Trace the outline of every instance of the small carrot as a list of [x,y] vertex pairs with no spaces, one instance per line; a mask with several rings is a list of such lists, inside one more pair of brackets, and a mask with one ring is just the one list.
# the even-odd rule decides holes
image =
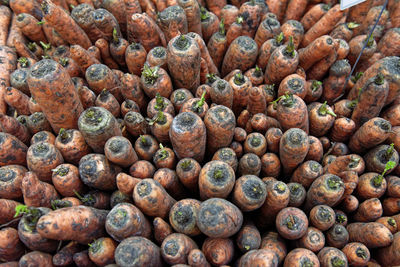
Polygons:
[[237,205],[242,211],[249,211],[257,209],[262,206],[264,202],[267,195],[267,190],[265,185],[262,180],[252,175],[246,175],[241,177],[236,181],[235,186],[233,190],[233,203]]
[[201,233],[196,224],[196,220],[198,212],[201,202],[197,200],[193,199],[183,199],[183,200],[176,202],[171,208],[169,216],[169,220],[172,227],[179,233],[185,234],[189,236],[195,236]]
[[280,82],[280,84],[278,90],[278,95],[276,96],[280,97],[286,94],[295,95],[299,96],[302,99],[304,99],[306,95],[307,91],[306,90],[306,81],[304,78],[297,74],[291,74],[287,76]]
[[[0,166],[4,166],[14,164],[25,166],[26,166],[26,157],[28,149],[26,145],[16,137],[10,134],[1,132],[3,133],[0,133],[0,150],[4,153],[0,153]],[[14,155],[11,158],[10,155]]]
[[0,115],[0,128],[1,126],[3,132],[10,134],[16,137],[25,144],[29,144],[31,137],[27,127],[20,123],[16,118],[1,114]]
[[23,93],[29,96],[30,96],[30,93],[29,88],[27,84],[28,71],[26,69],[22,68],[21,68],[14,71],[10,74],[10,84],[13,88],[17,89]]
[[336,45],[334,39],[327,35],[323,35],[315,39],[311,42],[303,49],[299,50],[299,65],[306,71],[312,67],[316,63],[328,55],[334,50]]
[[65,197],[70,197],[75,196],[75,192],[82,193],[85,188],[82,182],[79,177],[79,171],[77,167],[71,164],[60,164],[53,170],[52,177],[52,182],[54,186],[61,195]]
[[390,230],[383,225],[379,223],[374,222],[364,223],[359,222],[355,223],[350,223],[347,227],[349,234],[349,242],[358,242],[363,243],[366,247],[371,248],[384,247],[388,246],[392,243],[393,239],[393,235],[391,234]]
[[318,259],[320,262],[321,266],[348,266],[348,261],[345,254],[340,250],[336,248],[330,246],[322,249],[318,254]]
[[346,256],[349,262],[349,265],[358,266],[367,265],[370,259],[370,252],[369,250],[364,244],[356,242],[352,242],[347,244],[343,249],[342,247],[342,251]]
[[198,162],[191,158],[184,158],[179,161],[176,168],[176,172],[179,179],[182,184],[189,189],[193,191],[198,189],[198,182],[199,176],[201,169],[200,165]]
[[57,266],[63,266],[74,263],[73,262],[73,255],[81,250],[81,245],[79,244],[75,241],[71,241],[66,245],[54,254],[52,260],[54,265]]
[[318,3],[309,9],[302,17],[300,21],[303,26],[305,31],[308,31],[320,18],[326,14],[330,8],[330,6],[324,3]]
[[[158,246],[148,239],[144,237],[129,237],[122,241],[117,247],[115,251],[115,262],[119,265],[128,265],[137,264],[145,266],[158,266],[162,264],[162,261],[160,249]],[[138,255],[139,257],[138,259],[133,255]],[[127,253],[124,251],[130,251]]]
[[317,256],[310,250],[303,248],[296,248],[288,253],[287,257],[285,259],[284,263],[284,267],[294,266],[299,267],[304,264],[314,265],[318,265],[319,264],[319,260]]
[[281,26],[281,30],[287,41],[288,44],[289,40],[292,36],[295,49],[299,49],[298,48],[302,40],[304,33],[304,29],[302,25],[299,21],[295,20],[289,20],[282,24]]
[[139,14],[141,13],[137,13],[132,15],[128,21],[127,32],[127,40],[130,42],[136,41],[141,43],[147,52],[154,48],[154,47],[162,45],[162,36],[159,34],[162,33],[160,29],[154,20],[150,16],[145,13]]
[[[17,230],[11,227],[6,227],[0,230],[0,236],[2,241],[0,244],[0,252],[1,250],[0,256],[2,259],[2,261],[11,261],[20,259],[24,254],[24,248],[23,244],[19,239]],[[50,254],[49,257],[51,258]]]
[[146,160],[151,160],[157,151],[159,147],[159,144],[157,140],[151,135],[141,135],[136,141],[134,145],[134,148],[140,158]]
[[252,153],[247,153],[240,157],[238,168],[238,172],[241,176],[249,174],[250,175],[254,175],[259,176],[262,167],[262,163],[260,159],[256,154]]
[[176,172],[170,169],[166,168],[160,168],[154,173],[153,178],[155,181],[159,182],[164,189],[175,199],[179,200],[184,198],[185,196],[185,191],[176,174]]
[[[35,173],[30,171],[26,173],[22,181],[21,186],[22,191],[25,204],[29,206],[40,207],[51,207],[51,200],[58,199],[58,194],[55,188],[50,184],[40,181]],[[42,197],[38,199],[36,194],[41,194]]]
[[277,109],[278,115],[277,113],[277,118],[283,130],[287,130],[291,128],[298,128],[308,133],[309,131],[309,117],[307,111],[306,105],[302,99],[296,95],[286,94],[277,99]]
[[202,36],[205,42],[208,43],[213,34],[217,32],[219,28],[220,22],[220,21],[217,15],[212,12],[210,12],[203,7],[200,7],[200,16],[201,22]]
[[204,254],[201,250],[197,249],[193,249],[188,255],[188,264],[190,264],[190,266],[197,267],[209,267],[211,266],[208,262]]
[[308,220],[304,212],[298,208],[292,207],[282,209],[277,215],[276,220],[276,226],[278,231],[281,236],[287,239],[292,240],[298,239],[302,237],[306,233],[308,226]]
[[207,260],[213,265],[222,266],[231,262],[233,258],[234,254],[234,244],[232,240],[228,238],[220,238],[208,237],[204,242],[202,246],[202,250]]
[[100,61],[95,57],[90,54],[87,50],[82,47],[78,45],[71,45],[70,51],[70,55],[73,60],[78,63],[78,65],[83,69],[81,70],[86,72],[86,71],[88,67],[94,64],[100,64]]
[[262,173],[271,177],[277,177],[280,175],[281,171],[281,163],[279,157],[274,153],[265,153],[261,158],[261,169]]
[[297,247],[307,249],[315,253],[316,253],[322,249],[325,245],[325,237],[322,231],[317,228],[309,226],[307,229],[306,234],[298,240],[296,242]]
[[52,128],[49,122],[44,115],[43,112],[35,112],[28,117],[27,123],[27,127],[30,133],[35,134],[41,131],[47,131],[51,132],[52,130]]
[[[191,238],[186,235],[179,233],[173,233],[165,238],[161,245],[161,254],[165,262],[171,265],[176,264],[183,264],[187,262],[187,257],[190,251],[198,248],[195,242]],[[172,246],[175,250],[170,250]]]

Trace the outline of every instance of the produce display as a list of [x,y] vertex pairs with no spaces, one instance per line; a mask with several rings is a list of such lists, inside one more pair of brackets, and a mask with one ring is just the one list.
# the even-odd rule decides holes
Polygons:
[[342,11],[338,0],[3,0],[0,4],[0,267],[95,266],[147,267],[170,266],[295,267],[400,266],[400,0],[367,0]]

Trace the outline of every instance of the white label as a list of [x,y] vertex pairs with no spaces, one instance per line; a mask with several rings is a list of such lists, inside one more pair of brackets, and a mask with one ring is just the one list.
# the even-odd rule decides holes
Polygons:
[[365,0],[341,0],[340,3],[340,9],[343,10],[349,8],[362,2],[367,1]]

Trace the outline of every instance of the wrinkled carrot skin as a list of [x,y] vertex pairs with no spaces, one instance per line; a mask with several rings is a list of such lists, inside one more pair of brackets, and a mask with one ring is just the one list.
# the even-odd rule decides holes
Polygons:
[[278,257],[278,259],[279,263],[283,262],[284,259],[287,253],[286,245],[281,236],[276,232],[266,232],[262,237],[260,249],[267,249],[272,251],[275,252]]
[[17,230],[11,227],[7,227],[0,230],[0,236],[2,241],[0,244],[0,256],[2,259],[2,261],[9,261],[18,260],[24,253],[24,248],[22,243],[19,239]]
[[127,37],[129,42],[134,42],[132,41],[140,42],[148,53],[154,47],[162,45],[162,38],[160,34],[161,31],[153,19],[145,13],[141,14],[133,14],[131,18],[128,22],[128,26]]
[[[142,266],[160,266],[163,264],[160,249],[158,246],[148,239],[143,237],[129,237],[121,242],[118,246],[115,251],[115,262],[119,265],[129,265],[138,264]],[[138,258],[131,256],[133,255],[138,255]],[[131,251],[128,253],[124,252],[126,251]]]
[[210,238],[210,237],[205,240],[203,244],[202,249],[207,260],[209,262],[213,265],[217,265],[220,266],[226,264],[228,264],[233,259],[234,253],[234,244],[232,240],[231,239],[223,238]]
[[160,217],[156,217],[153,221],[154,234],[156,242],[160,245],[161,245],[165,238],[169,235],[173,233],[173,230],[171,226],[165,221],[161,218]]
[[22,33],[32,41],[36,42],[40,42],[41,41],[46,43],[47,41],[46,37],[43,31],[41,26],[36,23],[40,22],[34,17],[30,14],[25,13],[21,13],[17,16],[16,23],[17,27],[21,28]]
[[[393,241],[393,236],[390,231],[384,225],[375,222],[363,223],[351,223],[347,225],[347,229],[349,233],[349,242],[358,242],[362,243],[369,248],[376,248],[389,246]],[[375,239],[378,234],[380,237],[379,239]]]
[[70,162],[76,165],[78,165],[81,158],[86,155],[90,153],[92,150],[87,144],[81,132],[75,129],[69,129],[60,132],[56,138],[54,144],[61,153],[66,162]]
[[26,145],[16,137],[10,134],[1,132],[0,135],[0,150],[4,153],[0,153],[0,166],[4,166],[12,164],[23,165],[21,166],[26,166],[26,156],[28,149]]
[[[28,206],[39,207],[51,207],[51,201],[57,199],[58,199],[58,194],[55,188],[50,184],[43,182],[39,180],[37,175],[33,172],[27,172],[24,177],[22,181],[21,187],[25,204]],[[40,193],[43,197],[38,199],[36,193]]]
[[317,4],[307,11],[301,19],[300,21],[303,26],[305,31],[308,31],[322,16],[326,14],[326,13],[329,9],[329,6],[323,3],[318,3],[320,4]]
[[296,248],[288,253],[287,257],[286,257],[283,265],[284,267],[295,266],[301,266],[300,262],[309,264],[313,265],[317,265],[319,264],[319,260],[317,256],[310,250],[303,248]]
[[10,134],[16,137],[25,144],[29,144],[30,138],[31,136],[26,126],[22,124],[16,119],[12,117],[5,115],[0,114],[0,127],[2,127],[2,131],[6,133]]
[[299,65],[306,71],[315,63],[331,53],[335,47],[335,41],[331,37],[327,35],[323,35],[315,39],[311,42],[304,48],[299,51]]

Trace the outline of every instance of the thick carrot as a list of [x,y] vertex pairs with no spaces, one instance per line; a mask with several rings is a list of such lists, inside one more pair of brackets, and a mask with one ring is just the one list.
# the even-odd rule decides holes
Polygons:
[[384,56],[394,56],[399,54],[400,52],[398,50],[400,38],[400,32],[399,28],[391,28],[393,29],[389,29],[381,39],[378,44],[377,50]]
[[177,175],[180,181],[184,186],[193,191],[199,190],[198,189],[198,180],[201,169],[200,165],[198,162],[191,158],[185,158],[181,160],[180,160],[177,165],[176,170]]
[[260,248],[261,242],[261,235],[259,231],[252,221],[250,220],[246,220],[243,225],[241,229],[238,233],[236,239],[236,243],[242,253],[245,253],[251,250]]
[[81,132],[75,129],[70,129],[66,130],[61,128],[59,134],[55,140],[54,144],[56,148],[60,151],[65,161],[73,163],[73,164],[78,165],[81,158],[91,152],[90,148],[87,144]]
[[264,175],[267,175],[271,177],[277,177],[280,175],[281,171],[281,163],[279,157],[274,153],[265,153],[261,158],[261,170]]
[[299,56],[296,50],[295,50],[293,42],[291,38],[289,38],[289,42],[287,45],[283,45],[275,49],[272,53],[268,61],[265,71],[265,75],[264,79],[265,83],[270,84],[277,84],[288,75],[295,72],[299,63]]
[[185,191],[176,174],[176,172],[170,169],[166,168],[161,168],[156,171],[153,176],[153,179],[161,184],[162,187],[174,198],[179,200],[184,198],[186,196],[184,191]]
[[35,17],[30,14],[25,13],[21,13],[17,16],[16,20],[16,24],[18,28],[19,27],[22,33],[32,41],[35,42],[46,42],[47,40],[42,28],[41,25],[38,24],[39,22]]
[[202,33],[201,23],[200,12],[200,6],[197,1],[190,0],[192,1],[184,0],[179,0],[178,3],[179,6],[182,7],[186,15],[188,26],[188,32],[193,32],[199,34],[201,37]]
[[276,14],[279,21],[283,20],[285,13],[289,0],[280,1],[272,0],[267,0],[266,3],[272,13]]
[[61,195],[66,197],[70,197],[75,196],[75,192],[82,193],[85,188],[82,182],[79,177],[79,171],[77,167],[71,164],[59,164],[53,171],[52,178],[52,182],[54,186]]
[[0,187],[0,197],[7,199],[19,199],[22,197],[21,184],[24,176],[27,171],[27,169],[22,166],[18,165],[9,165],[0,168],[0,176],[1,180]]
[[28,71],[26,69],[22,68],[14,71],[10,74],[10,84],[13,88],[17,89],[23,93],[29,96],[30,96],[30,93],[29,88],[27,84]]
[[345,267],[343,266],[348,266],[348,261],[345,254],[340,250],[331,246],[324,247],[317,255],[320,262],[321,266],[340,266]]
[[152,159],[159,148],[159,145],[157,140],[151,135],[140,135],[138,139],[136,141],[134,145],[134,148],[139,157],[139,158],[150,161]]
[[257,177],[253,175],[246,175],[241,177],[236,181],[235,186],[233,190],[233,203],[237,205],[242,211],[251,211],[257,209],[262,206],[264,202],[267,195],[267,190],[265,185],[262,180]]
[[308,104],[317,101],[321,96],[323,92],[322,82],[321,81],[313,80],[308,80],[307,82],[306,80],[305,88],[306,94],[304,98],[304,101]]
[[209,40],[207,45],[207,49],[209,53],[209,54],[213,61],[215,66],[218,68],[221,66],[225,53],[228,47],[228,41],[226,33],[226,29],[224,27],[224,20],[221,20],[220,24],[219,25],[219,30],[212,35]]
[[283,167],[284,173],[291,173],[304,159],[307,154],[309,147],[308,137],[306,133],[302,130],[298,128],[291,128],[282,134],[280,145],[279,152],[281,160],[287,163]]
[[346,79],[351,70],[351,66],[347,60],[338,60],[331,66],[329,72],[329,76],[323,81],[324,89],[322,96],[322,99],[327,101],[330,105],[337,99],[341,97],[344,93],[344,87]]
[[[177,5],[170,6],[160,12],[157,19],[157,22],[161,30],[164,32],[167,43],[168,42],[175,37],[181,34],[186,34],[188,31],[188,20],[186,16],[185,11],[181,6],[177,4]],[[198,15],[200,19],[200,14],[198,14]]]
[[235,184],[235,175],[234,171],[232,167],[226,163],[222,161],[217,160],[215,161],[211,161],[204,165],[199,174],[199,187],[200,195],[201,199],[207,199],[215,197],[221,198],[225,198],[229,195],[233,188]]
[[298,240],[296,242],[297,247],[307,249],[315,253],[316,253],[320,250],[325,246],[325,237],[322,231],[317,228],[309,226],[307,230],[305,235]]
[[306,72],[313,65],[328,55],[334,50],[336,45],[335,41],[331,37],[327,35],[323,35],[315,39],[311,42],[304,48],[299,51],[299,64]]
[[277,118],[283,130],[288,130],[291,128],[298,128],[308,133],[309,131],[309,118],[306,105],[302,99],[299,96],[290,94],[290,95],[286,94],[278,99],[277,112]]
[[107,41],[111,41],[113,37],[115,31],[115,35],[120,36],[121,34],[120,27],[117,20],[113,14],[107,10],[103,8],[98,8],[92,12],[92,15],[93,21],[95,25],[101,32],[103,36],[103,38],[107,40]]
[[205,42],[208,43],[213,34],[217,32],[219,28],[220,22],[219,17],[218,19],[217,15],[212,12],[207,11],[204,7],[200,7],[201,29],[202,27],[202,36]]
[[287,257],[285,258],[284,265],[282,266],[286,267],[293,266],[300,267],[300,266],[308,264],[312,266],[314,265],[318,266],[319,262],[319,260],[317,256],[310,250],[303,248],[296,248],[288,253]]
[[137,13],[132,15],[128,21],[127,36],[128,41],[131,42],[135,41],[141,43],[147,52],[154,48],[154,47],[162,45],[162,39],[160,35],[161,30],[153,19],[145,13],[141,14]]
[[[40,181],[35,173],[30,171],[26,173],[22,181],[21,186],[22,191],[25,204],[29,206],[40,207],[46,207],[50,208],[52,200],[58,199],[58,194],[55,188],[50,184]],[[36,194],[40,194],[41,196],[39,199]]]
[[308,221],[307,217],[303,211],[297,208],[293,207],[283,208],[277,215],[276,220],[276,226],[278,231],[281,236],[287,239],[292,240],[298,239],[305,235],[308,227]]
[[213,265],[219,266],[223,266],[231,262],[233,258],[234,254],[234,244],[232,240],[227,238],[214,238],[208,237],[204,242],[202,246],[202,250],[208,262],[209,262]]
[[296,182],[301,184],[306,188],[307,188],[311,185],[313,181],[321,175],[322,175],[322,167],[318,162],[311,160],[309,160],[300,165],[294,172],[291,179],[292,182]]
[[[221,20],[221,22],[223,18],[225,30],[227,31],[231,25],[235,22],[236,18],[238,15],[239,11],[238,7],[235,6],[230,4],[225,4],[221,10],[220,18]],[[214,13],[212,10],[210,11]]]
[[141,114],[137,112],[129,111],[124,117],[124,123],[127,130],[132,136],[137,137],[140,135],[146,134],[148,130],[148,124],[147,122]]
[[304,99],[306,95],[307,91],[306,90],[306,81],[304,78],[297,74],[291,74],[287,76],[281,81],[281,82],[278,89],[277,96],[280,97],[287,94],[296,95],[302,99]]
[[340,5],[335,5],[310,28],[305,34],[301,44],[304,48],[310,44],[316,39],[330,32],[340,20],[344,15],[344,11],[340,10]]
[[22,256],[24,255],[24,248],[22,243],[19,239],[17,230],[11,227],[7,227],[0,230],[0,236],[2,241],[0,244],[0,258],[4,261],[10,261],[17,260]]
[[[176,201],[167,193],[160,183],[152,179],[144,179],[136,185],[133,192],[133,197],[135,205],[145,214],[149,216],[158,216],[164,219],[168,214],[170,209]],[[153,200],[156,199],[156,202]]]
[[175,112],[174,107],[170,100],[168,98],[162,97],[158,92],[155,97],[156,98],[154,98],[148,102],[147,109],[147,117],[152,118],[156,115],[161,111],[162,112],[172,114],[170,115],[175,116]]
[[35,134],[41,131],[47,131],[51,132],[52,130],[51,126],[49,122],[44,115],[43,112],[35,112],[28,117],[27,126],[28,129],[30,133]]
[[381,118],[376,117],[369,120],[362,125],[354,134],[350,139],[349,143],[349,147],[353,152],[358,153],[367,150],[367,149],[379,144],[386,140],[389,135],[389,131],[391,131],[391,126],[389,122]]
[[84,30],[91,41],[93,44],[97,39],[105,37],[104,36],[104,34],[96,27],[94,22],[94,18],[92,15],[93,11],[95,10],[93,6],[89,4],[85,3],[81,3],[73,8],[71,12],[71,16],[82,29]]
[[198,248],[195,242],[191,238],[186,235],[179,233],[173,233],[165,238],[161,245],[161,254],[165,262],[171,265],[178,264],[183,264],[187,263],[187,257],[190,251]]
[[137,264],[143,266],[155,267],[162,265],[162,261],[160,249],[158,246],[148,239],[144,237],[130,237],[123,240],[117,247],[115,251],[115,261],[118,265],[122,266],[127,265],[133,265]]
[[285,36],[286,42],[287,44],[290,40],[290,36],[291,38],[292,36],[295,49],[297,49],[299,46],[303,37],[304,33],[304,29],[302,25],[299,21],[295,20],[288,20],[281,26],[281,30],[284,36]]
[[394,236],[393,241],[391,245],[387,247],[379,249],[377,253],[377,258],[378,262],[384,266],[397,265],[400,263],[399,248],[399,244],[400,236],[397,232]]
[[0,153],[0,166],[4,166],[14,164],[26,166],[26,157],[28,149],[26,145],[16,137],[10,134],[1,132],[0,135],[0,149],[2,153]]
[[196,220],[198,212],[201,202],[197,200],[193,199],[184,199],[179,201],[172,206],[170,211],[169,218],[170,223],[174,230],[180,233],[185,234],[191,236],[195,236],[201,233],[196,224]]
[[254,175],[259,176],[262,167],[262,163],[260,159],[256,154],[252,153],[245,153],[240,159],[238,168],[238,172],[241,176],[249,174],[250,175]]
[[107,216],[105,224],[105,228],[107,232],[113,239],[117,241],[121,241],[128,237],[133,236],[141,236],[149,238],[151,234],[151,229],[150,224],[148,220],[138,208],[133,205],[129,203],[120,203],[115,206],[110,212]]
[[1,126],[3,132],[10,134],[16,137],[21,141],[26,144],[30,144],[29,143],[31,136],[29,132],[27,127],[19,122],[16,118],[5,115],[0,114],[0,128]]
[[347,225],[347,229],[349,233],[349,242],[358,242],[363,243],[366,247],[371,248],[384,247],[388,246],[392,243],[393,239],[393,235],[391,234],[390,230],[383,225],[379,223],[374,222],[364,223],[356,222],[358,223],[351,223]]
[[370,259],[370,252],[366,246],[364,244],[356,242],[351,242],[346,245],[342,250],[342,251],[346,256],[348,260],[350,265],[357,266],[367,265],[367,264]]

